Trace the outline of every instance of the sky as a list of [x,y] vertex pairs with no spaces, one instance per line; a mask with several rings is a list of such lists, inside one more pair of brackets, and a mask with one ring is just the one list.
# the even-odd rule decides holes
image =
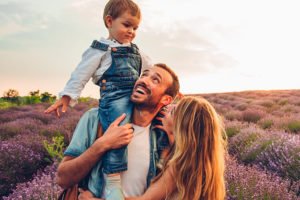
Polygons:
[[[150,57],[154,63],[161,62],[168,64],[179,76],[182,92],[191,94],[200,93],[230,92],[248,90],[293,89],[300,89],[299,71],[300,63],[299,55],[300,49],[300,14],[297,0],[253,0],[249,1],[233,0],[212,0],[208,1],[200,0],[134,0],[140,6],[142,13],[142,20],[134,42]],[[41,0],[0,0],[0,96],[10,88],[18,90],[21,95],[27,95],[31,91],[39,90],[43,92],[47,91],[55,95],[62,90],[70,75],[80,61],[82,54],[94,39],[98,39],[109,36],[102,20],[103,8],[108,0],[55,0],[51,1]],[[82,96],[99,97],[98,87],[90,81],[82,92]]]

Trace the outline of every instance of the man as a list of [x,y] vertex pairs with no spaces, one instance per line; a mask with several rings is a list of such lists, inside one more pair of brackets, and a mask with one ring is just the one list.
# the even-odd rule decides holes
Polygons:
[[[156,163],[159,158],[157,151],[156,136],[152,126],[149,125],[162,107],[169,104],[177,94],[179,90],[179,85],[178,78],[172,70],[164,64],[156,64],[151,68],[145,69],[135,84],[131,97],[131,100],[135,105],[132,116],[132,124],[127,124],[122,126],[118,126],[121,121],[125,118],[125,115],[120,116],[111,124],[103,136],[99,137],[100,135],[98,130],[102,130],[98,125],[97,109],[93,109],[87,112],[81,119],[77,126],[70,144],[64,154],[64,158],[58,167],[57,176],[57,183],[64,188],[66,188],[80,182],[84,185],[97,197],[101,197],[104,185],[103,180],[103,174],[101,168],[101,158],[106,151],[128,144],[128,170],[121,174],[122,185],[125,196],[137,196],[142,194],[149,185],[151,180],[156,174]],[[55,107],[53,110],[59,108]]]

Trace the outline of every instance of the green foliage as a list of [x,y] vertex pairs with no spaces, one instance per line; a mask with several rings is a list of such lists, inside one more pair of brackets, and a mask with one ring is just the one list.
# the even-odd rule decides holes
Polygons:
[[39,96],[27,96],[23,97],[23,99],[25,101],[23,101],[25,105],[32,104],[41,103],[40,98]]
[[293,122],[289,122],[287,125],[287,130],[291,132],[296,133],[300,132],[300,121],[291,121]]
[[260,120],[263,116],[263,113],[261,111],[255,110],[247,110],[243,112],[242,115],[243,120],[250,123],[250,122],[255,123]]
[[0,98],[0,109],[3,109],[8,108],[14,106],[16,105],[12,103],[3,99],[4,98]]
[[240,129],[236,127],[229,127],[227,128],[226,129],[226,133],[229,138],[233,137],[234,136],[240,132]]
[[63,157],[64,141],[64,137],[63,135],[59,135],[52,138],[52,143],[48,143],[47,139],[46,141],[45,139],[43,143],[44,144],[44,148],[45,148],[49,155],[53,160],[57,160],[59,162],[61,161]]
[[40,95],[40,91],[38,90],[29,92],[29,96],[25,96],[21,97],[16,95],[19,95],[18,91],[14,90],[15,89],[11,89],[5,92],[2,98],[0,98],[0,109],[4,109],[9,108],[15,106],[28,105],[35,104],[43,102],[52,103],[56,100],[56,96],[53,95],[47,92],[45,92]]
[[40,98],[42,102],[49,102],[50,103],[55,101],[56,100],[56,96],[53,95],[47,92],[45,92],[41,94]]
[[245,137],[242,143],[245,149],[246,149],[252,145],[256,140],[260,138],[260,134],[256,133],[251,133],[246,137]]
[[231,143],[229,147],[229,153],[234,154],[240,159],[242,159],[245,153],[253,143],[261,137],[262,136],[258,133],[253,132],[251,133],[241,133],[237,135],[234,141],[231,141]]
[[251,163],[255,161],[258,155],[265,151],[272,143],[274,141],[270,140],[266,140],[268,141],[262,141],[258,146],[258,147],[251,149],[253,150],[246,153],[245,154],[244,156],[243,154],[242,161],[247,164]]
[[266,129],[271,128],[272,124],[273,126],[273,121],[269,119],[265,119],[267,120],[263,120],[259,123],[261,127],[261,128]]
[[93,99],[90,97],[80,97],[78,100],[79,103],[83,102],[81,103],[84,103],[89,102]]

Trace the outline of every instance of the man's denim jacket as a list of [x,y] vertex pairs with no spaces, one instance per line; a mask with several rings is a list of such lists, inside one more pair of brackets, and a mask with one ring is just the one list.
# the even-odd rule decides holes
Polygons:
[[[85,151],[93,144],[96,139],[97,133],[97,128],[99,120],[98,117],[98,108],[92,108],[83,115],[78,123],[73,135],[71,141],[69,145],[64,153],[64,156],[68,156],[77,157]],[[93,168],[91,171],[83,181],[81,181],[80,186],[84,188],[88,188],[96,197],[101,197],[102,192],[103,190],[104,182],[102,170],[102,164],[101,159]],[[151,125],[150,130],[150,164],[148,173],[147,178],[147,187],[149,186],[151,181],[156,175],[156,164],[158,161],[159,157],[157,149],[157,141],[154,129]]]

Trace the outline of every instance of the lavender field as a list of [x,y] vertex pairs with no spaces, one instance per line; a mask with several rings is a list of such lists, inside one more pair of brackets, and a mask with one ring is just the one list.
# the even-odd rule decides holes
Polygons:
[[[226,176],[227,192],[227,199],[276,199],[281,200],[300,199],[300,90],[287,90],[283,91],[255,91],[231,93],[205,94],[199,95],[210,101],[224,118],[228,140],[228,152]],[[45,140],[51,143],[53,137],[63,135],[66,146],[80,117],[88,109],[97,105],[97,100],[81,102],[60,118],[43,114],[43,110],[50,104],[40,104],[8,108],[0,110],[0,199],[56,199],[61,188],[55,184],[54,177],[58,162],[49,155],[43,145]]]

